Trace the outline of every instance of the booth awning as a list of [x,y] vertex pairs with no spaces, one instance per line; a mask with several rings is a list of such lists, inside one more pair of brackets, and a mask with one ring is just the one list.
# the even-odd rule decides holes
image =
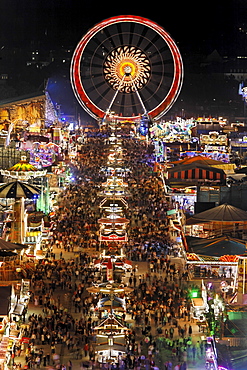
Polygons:
[[246,241],[233,238],[228,236],[224,236],[216,238],[209,239],[186,236],[186,240],[189,247],[190,251],[199,255],[212,256],[219,257],[225,255],[241,255],[246,254]]

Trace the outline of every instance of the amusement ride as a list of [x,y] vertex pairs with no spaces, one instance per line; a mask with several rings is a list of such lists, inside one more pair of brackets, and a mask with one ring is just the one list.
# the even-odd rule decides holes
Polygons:
[[81,105],[92,117],[101,122],[107,119],[109,115],[118,121],[128,120],[135,121],[142,116],[146,116],[152,120],[158,120],[168,111],[176,100],[181,90],[183,78],[183,65],[180,53],[173,39],[163,28],[153,21],[139,16],[126,15],[109,18],[97,24],[84,35],[75,49],[71,64],[71,83],[76,97]]

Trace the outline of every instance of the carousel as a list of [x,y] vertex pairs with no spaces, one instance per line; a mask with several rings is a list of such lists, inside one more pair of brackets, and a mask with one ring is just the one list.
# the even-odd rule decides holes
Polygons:
[[247,231],[247,212],[239,208],[238,208],[226,203],[196,214],[191,217],[186,221],[185,230],[185,234],[187,235],[205,238],[218,236],[226,234],[240,239],[239,236],[245,234]]
[[[1,187],[0,196],[6,199],[15,199],[15,201],[12,205],[12,211],[11,232],[9,238],[13,241],[20,243],[38,241],[41,237],[41,221],[38,226],[36,225],[30,225],[27,218],[32,214],[37,214],[36,209],[39,205],[42,209],[45,202],[47,204],[50,202],[47,196],[49,196],[48,190],[44,189],[43,180],[45,178],[47,171],[46,169],[39,170],[27,161],[24,155],[19,162],[7,170],[1,170],[1,174],[7,177],[7,181],[10,178],[16,181],[4,183]],[[43,182],[41,187],[31,184],[35,179]],[[46,198],[44,198],[44,191],[46,194]],[[32,237],[32,240],[28,237]]]
[[27,181],[31,179],[36,178],[44,177],[46,174],[47,170],[39,170],[33,165],[27,161],[26,156],[22,156],[20,161],[13,166],[7,170],[0,170],[0,171],[2,175],[7,177],[8,178],[12,178],[21,181]]

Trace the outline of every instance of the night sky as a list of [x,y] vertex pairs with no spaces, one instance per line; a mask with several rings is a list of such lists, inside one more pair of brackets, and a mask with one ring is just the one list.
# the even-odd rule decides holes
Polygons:
[[128,14],[142,16],[150,19],[161,25],[172,37],[177,44],[184,59],[198,53],[207,55],[217,49],[220,55],[247,55],[247,0],[241,0],[189,1],[182,1],[166,0],[161,2],[155,1],[126,1],[122,2],[117,1],[113,3],[104,1],[52,0],[0,0],[0,53],[2,48],[27,47],[33,45],[43,51],[62,48],[61,46],[73,50],[82,37],[92,26],[101,21],[112,16]]
[[85,32],[96,23],[111,16],[123,14],[130,14],[144,16],[158,23],[165,28],[182,48],[190,48],[194,50],[203,48],[208,49],[235,42],[231,36],[240,23],[246,21],[247,9],[247,2],[243,0],[230,0],[224,1],[220,0],[210,1],[184,1],[144,2],[137,1],[123,2],[115,1],[115,3],[94,1],[56,0],[0,0],[0,35],[1,45],[24,45],[31,40],[42,42],[44,47],[55,47],[59,45],[71,43],[74,47]]

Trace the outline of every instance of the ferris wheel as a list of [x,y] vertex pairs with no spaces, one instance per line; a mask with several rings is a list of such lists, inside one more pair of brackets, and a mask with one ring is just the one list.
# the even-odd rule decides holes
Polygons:
[[78,44],[74,52],[71,63],[71,83],[76,97],[81,105],[93,118],[101,120],[111,113],[118,119],[136,120],[141,115],[147,115],[151,119],[157,120],[169,110],[177,98],[182,87],[183,73],[183,67],[181,55],[175,43],[169,34],[160,26],[151,20],[137,16],[126,15],[128,16],[118,16],[107,19],[97,24],[87,32]]

